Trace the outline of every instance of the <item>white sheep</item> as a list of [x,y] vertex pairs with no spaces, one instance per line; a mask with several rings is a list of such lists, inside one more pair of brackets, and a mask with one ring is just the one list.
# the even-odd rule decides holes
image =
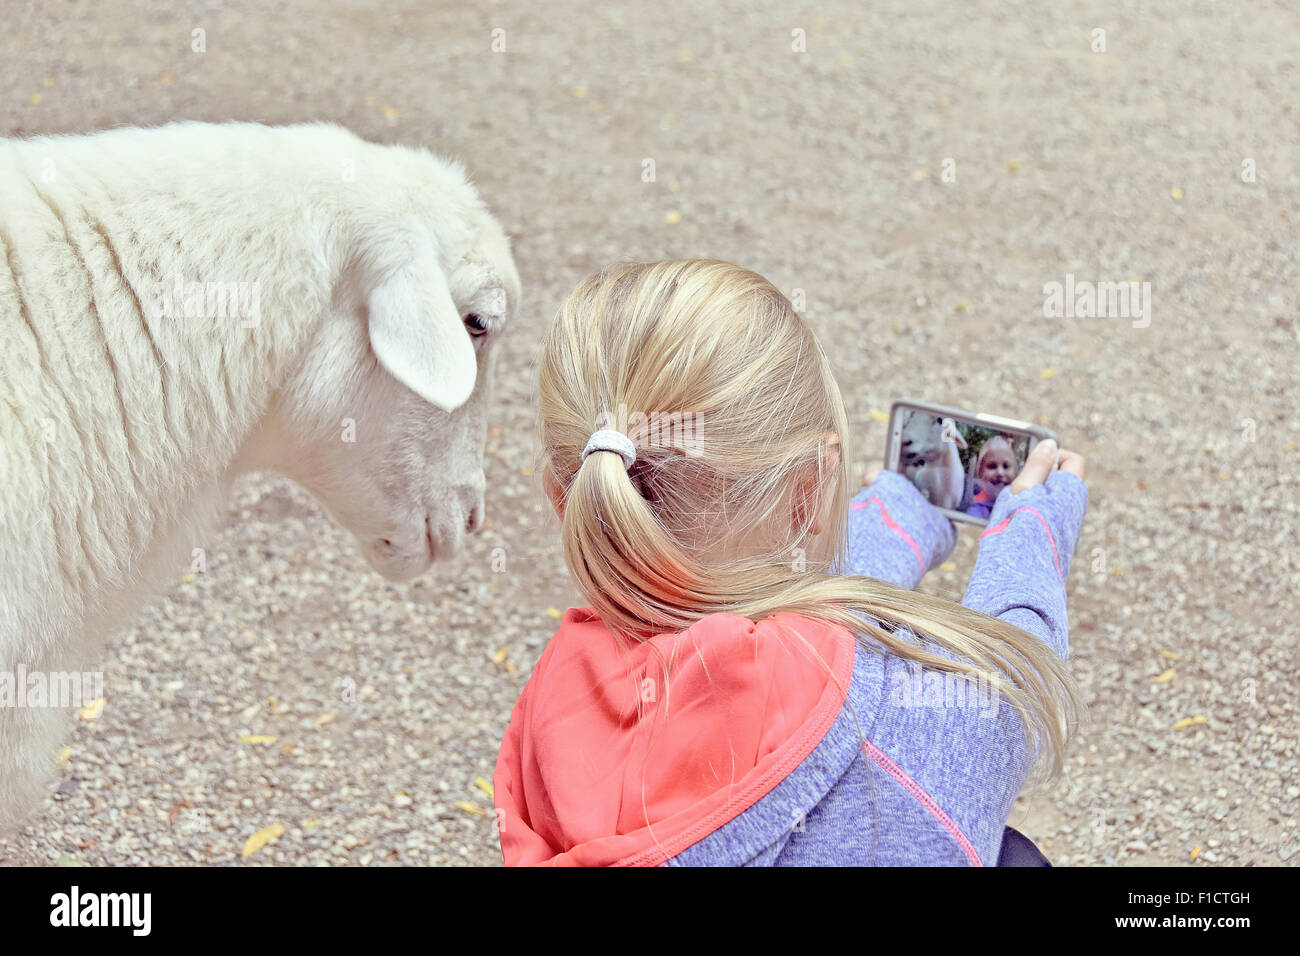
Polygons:
[[968,447],[952,419],[913,411],[904,423],[901,440],[901,462],[903,472],[935,507],[954,509],[959,507],[964,496],[966,483],[958,449]]
[[107,635],[126,623],[144,598],[189,570],[192,552],[217,528],[233,477],[252,468],[273,469],[303,484],[358,541],[370,565],[389,578],[411,578],[452,553],[483,520],[485,418],[494,343],[518,305],[519,282],[506,237],[457,165],[419,149],[371,144],[334,125],[185,124],[0,142],[0,825],[20,819],[42,795],[69,708],[3,706],[6,675],[84,671]]

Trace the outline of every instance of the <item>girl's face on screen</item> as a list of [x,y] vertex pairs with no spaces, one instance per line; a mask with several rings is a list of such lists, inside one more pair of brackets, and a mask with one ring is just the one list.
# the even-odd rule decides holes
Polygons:
[[1018,473],[1019,467],[1014,453],[1009,448],[997,447],[989,450],[980,465],[980,472],[978,477],[988,485],[998,489],[1010,484]]

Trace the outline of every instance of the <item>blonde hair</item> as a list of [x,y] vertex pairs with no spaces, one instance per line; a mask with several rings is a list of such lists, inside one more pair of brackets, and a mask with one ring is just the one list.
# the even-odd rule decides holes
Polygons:
[[[584,280],[564,303],[545,338],[539,367],[541,462],[563,493],[562,534],[565,560],[577,586],[609,629],[630,640],[682,630],[708,615],[724,611],[758,621],[781,610],[837,624],[891,653],[937,670],[992,682],[1021,715],[1035,762],[1046,753],[1048,775],[1059,773],[1078,707],[1073,681],[1063,661],[1041,640],[1011,625],[957,604],[866,577],[830,573],[844,566],[850,436],[844,404],[826,357],[811,330],[780,291],[755,272],[722,261],[698,259],[619,264]],[[638,449],[630,469],[616,453],[581,454],[594,428],[623,427]],[[834,516],[823,535],[809,533],[819,507],[798,508],[791,498],[814,476]],[[656,439],[653,423],[678,420],[693,424],[691,442]],[[832,473],[827,452],[831,432],[840,443],[839,463]],[[929,651],[916,636],[929,639],[957,659]]]

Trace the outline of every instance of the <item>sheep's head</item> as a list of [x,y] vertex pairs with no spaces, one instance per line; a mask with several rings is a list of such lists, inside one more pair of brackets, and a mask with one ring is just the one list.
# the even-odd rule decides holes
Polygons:
[[412,208],[363,243],[333,293],[333,302],[273,409],[282,470],[309,489],[343,527],[353,533],[373,569],[394,580],[410,579],[459,551],[465,535],[480,529],[485,519],[483,459],[495,345],[519,302],[519,281],[505,234],[465,184],[433,209]]
[[914,411],[910,413],[904,421],[900,446],[902,471],[910,479],[915,480],[917,472],[926,467],[935,467],[941,463],[945,452],[944,448],[945,432],[944,421],[950,421],[937,416]]

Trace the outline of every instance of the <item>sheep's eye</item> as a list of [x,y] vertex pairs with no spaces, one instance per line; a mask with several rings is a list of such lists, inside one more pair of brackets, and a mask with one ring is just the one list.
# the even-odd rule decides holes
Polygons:
[[468,313],[464,318],[464,322],[467,329],[472,336],[479,337],[486,335],[488,331],[488,327],[486,322],[483,317],[476,313]]

